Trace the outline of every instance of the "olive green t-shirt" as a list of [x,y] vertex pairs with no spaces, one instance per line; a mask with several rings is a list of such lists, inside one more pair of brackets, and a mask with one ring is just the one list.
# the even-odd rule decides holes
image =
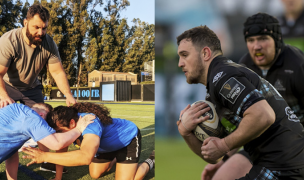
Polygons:
[[12,86],[21,91],[24,91],[35,87],[40,84],[41,84],[37,78],[38,75],[46,63],[51,64],[56,63],[61,61],[58,50],[57,46],[51,37],[47,33],[43,40],[42,44],[33,48],[26,43],[23,37],[22,28],[18,28],[10,31],[1,36],[0,41],[0,64],[8,68],[7,72],[3,78],[6,83]]

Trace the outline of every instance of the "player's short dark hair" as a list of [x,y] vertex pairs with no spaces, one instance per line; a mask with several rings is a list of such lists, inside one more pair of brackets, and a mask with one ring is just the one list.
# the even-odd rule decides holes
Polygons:
[[32,19],[36,14],[38,14],[42,21],[45,22],[49,20],[49,12],[46,8],[39,4],[35,4],[31,6],[30,7],[28,10],[26,18],[28,20]]
[[211,52],[220,51],[222,54],[221,44],[219,39],[215,33],[205,25],[204,26],[200,25],[202,26],[195,27],[186,31],[177,37],[177,44],[179,45],[180,43],[183,39],[190,40],[197,49],[200,50],[204,47],[207,46],[213,51]]

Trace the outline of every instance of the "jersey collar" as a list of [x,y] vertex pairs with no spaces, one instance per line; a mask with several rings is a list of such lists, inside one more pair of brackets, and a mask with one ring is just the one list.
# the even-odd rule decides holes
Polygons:
[[215,57],[210,64],[208,70],[207,79],[207,83],[206,87],[208,90],[209,86],[209,79],[212,69],[214,69],[215,66],[220,62],[224,60],[229,60],[228,58],[221,55],[219,55]]

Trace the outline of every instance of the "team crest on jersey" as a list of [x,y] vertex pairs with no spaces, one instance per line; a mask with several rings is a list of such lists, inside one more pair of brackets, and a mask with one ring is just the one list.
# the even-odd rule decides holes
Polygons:
[[225,89],[230,90],[231,90],[231,86],[229,84],[225,84],[224,87]]
[[238,98],[239,96],[245,88],[245,86],[233,77],[232,77],[227,81],[225,82],[220,91],[220,94],[227,100],[231,103],[234,104]]
[[213,80],[213,84],[214,83],[220,79],[223,73],[223,71],[218,73],[214,76]]
[[283,85],[282,81],[279,79],[278,78],[274,85],[275,88],[279,91],[286,91],[286,89]]
[[289,107],[286,107],[285,110],[286,115],[288,116],[288,120],[296,122],[300,122],[298,118],[294,113],[294,111],[291,111],[293,110]]

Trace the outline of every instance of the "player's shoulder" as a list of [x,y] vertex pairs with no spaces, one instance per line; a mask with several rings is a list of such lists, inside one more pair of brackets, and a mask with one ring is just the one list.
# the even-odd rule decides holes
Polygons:
[[283,58],[284,62],[284,64],[290,64],[295,67],[296,65],[300,65],[304,64],[304,54],[301,50],[296,47],[289,45],[285,45],[285,46],[282,52],[282,56],[279,56],[279,58]]
[[234,76],[240,73],[240,68],[243,67],[236,63],[231,60],[227,59],[227,60],[222,61],[212,68],[211,71],[210,75],[209,80],[210,81],[214,84],[222,79],[226,79],[230,77]]
[[31,108],[30,107],[20,103],[14,103],[7,106],[10,107],[14,109],[27,110],[31,110]]
[[16,28],[18,29],[13,29],[3,34],[0,39],[1,43],[5,43],[8,42],[12,43],[17,41],[20,40],[20,36],[22,35],[22,28]]
[[50,50],[57,49],[57,46],[55,42],[51,36],[47,34],[45,36],[45,42],[44,40],[42,46],[46,49]]
[[46,34],[45,37],[48,42],[54,42],[53,38],[48,34]]

